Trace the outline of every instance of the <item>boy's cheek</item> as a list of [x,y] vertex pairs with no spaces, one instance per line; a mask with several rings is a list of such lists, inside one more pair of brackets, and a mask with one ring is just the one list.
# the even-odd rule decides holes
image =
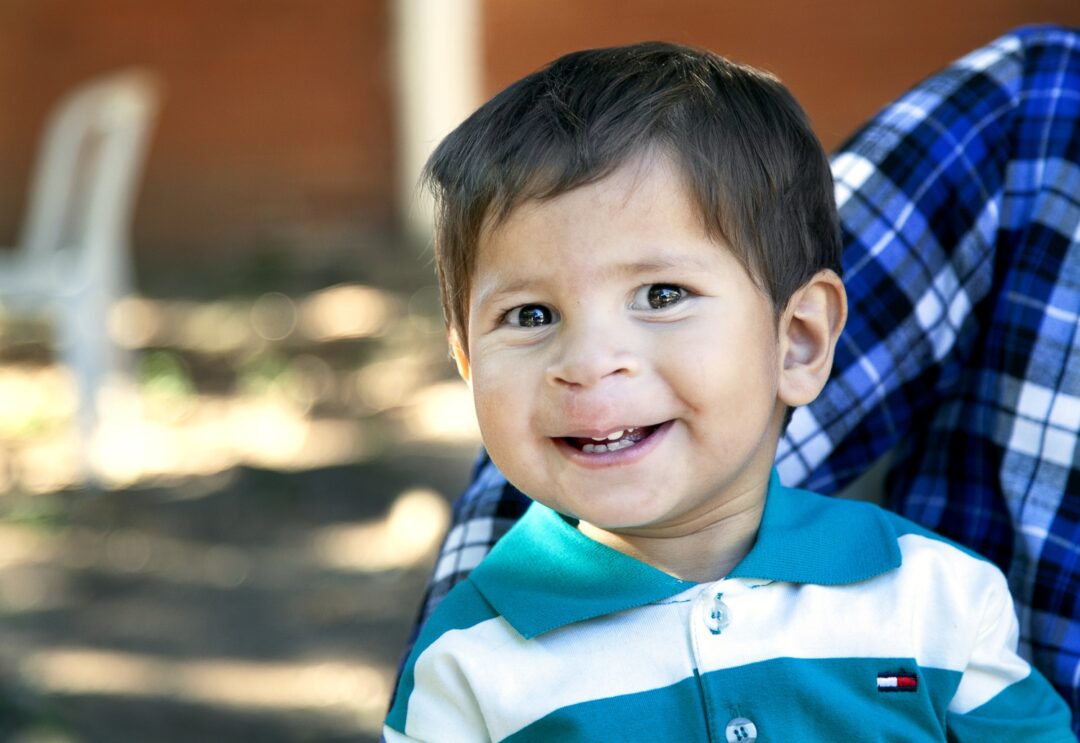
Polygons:
[[537,345],[513,345],[486,337],[471,344],[469,362],[474,386],[479,384],[490,394],[495,393],[507,384],[518,389],[524,389],[526,385],[535,385],[542,382],[546,365],[543,352]]
[[[520,418],[520,412],[524,407],[522,398],[526,396],[525,390],[529,384],[521,379],[515,380],[508,370],[500,373],[486,365],[472,368],[471,386],[477,417],[482,426],[500,430],[506,423]],[[518,394],[513,394],[516,386]]]

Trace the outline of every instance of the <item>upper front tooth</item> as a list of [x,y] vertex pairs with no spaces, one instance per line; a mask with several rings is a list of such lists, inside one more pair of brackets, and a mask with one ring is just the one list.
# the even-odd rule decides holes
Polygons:
[[608,435],[600,437],[590,437],[594,441],[602,442],[605,441],[613,441],[621,438],[626,434],[627,429],[622,429]]

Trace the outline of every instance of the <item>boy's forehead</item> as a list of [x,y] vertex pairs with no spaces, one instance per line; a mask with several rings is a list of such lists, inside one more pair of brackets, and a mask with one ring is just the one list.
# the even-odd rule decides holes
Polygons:
[[671,272],[728,270],[733,252],[726,242],[709,234],[680,172],[662,158],[640,158],[597,181],[548,199],[533,199],[516,207],[503,221],[484,230],[479,239],[471,271],[470,304],[477,306],[499,295],[510,294],[547,281],[576,282]]
[[478,234],[473,266],[496,258],[507,240],[513,241],[526,232],[533,241],[569,232],[585,232],[592,222],[581,217],[601,214],[638,227],[685,229],[705,231],[705,221],[683,169],[661,149],[651,148],[632,157],[601,177],[549,196],[528,196],[515,201],[503,215],[488,213]]

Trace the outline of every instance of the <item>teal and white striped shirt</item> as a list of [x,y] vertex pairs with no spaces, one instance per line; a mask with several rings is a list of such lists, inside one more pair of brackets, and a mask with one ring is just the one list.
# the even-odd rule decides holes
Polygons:
[[755,546],[726,578],[702,585],[680,580],[583,536],[568,519],[536,503],[462,585],[456,586],[427,622],[406,664],[383,734],[388,743],[403,741],[830,741],[1073,741],[1067,707],[1042,676],[1017,654],[1017,621],[1004,577],[994,565],[895,515],[868,504],[833,499],[781,486],[773,473]]

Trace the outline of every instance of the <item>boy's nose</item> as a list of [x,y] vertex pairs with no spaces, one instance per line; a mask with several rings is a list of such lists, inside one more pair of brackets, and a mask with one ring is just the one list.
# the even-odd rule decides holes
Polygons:
[[549,384],[562,387],[585,388],[595,386],[610,377],[626,376],[631,378],[640,372],[641,364],[637,354],[613,344],[611,339],[598,330],[584,331],[568,334],[561,346],[559,355],[547,369],[545,375]]

